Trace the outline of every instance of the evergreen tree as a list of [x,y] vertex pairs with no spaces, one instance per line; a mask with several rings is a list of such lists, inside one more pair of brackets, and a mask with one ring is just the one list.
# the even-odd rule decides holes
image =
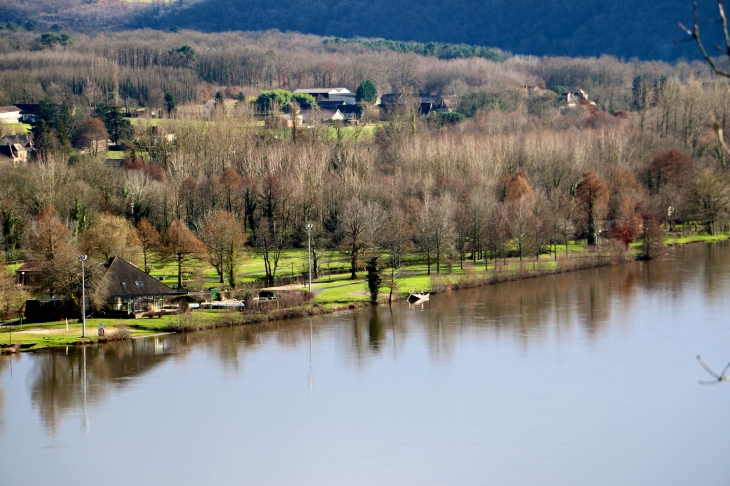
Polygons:
[[164,97],[167,111],[168,115],[170,115],[176,108],[176,100],[173,94],[171,93],[165,93]]
[[370,294],[370,303],[376,306],[380,287],[382,283],[381,269],[379,267],[378,262],[378,258],[377,256],[370,259],[370,260],[366,266],[368,287]]
[[377,90],[374,84],[368,79],[366,79],[361,82],[356,91],[356,96],[358,101],[374,102],[377,98]]

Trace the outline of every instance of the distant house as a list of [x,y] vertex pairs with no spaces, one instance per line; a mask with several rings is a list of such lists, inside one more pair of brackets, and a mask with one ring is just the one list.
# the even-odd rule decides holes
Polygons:
[[321,100],[336,101],[353,101],[347,104],[354,104],[355,102],[356,95],[345,88],[313,88],[309,89],[298,89],[293,92],[296,93],[309,94],[319,101]]
[[522,87],[529,93],[533,92],[537,92],[541,91],[541,88],[538,86],[534,86],[526,85]]
[[321,110],[319,113],[319,117],[321,121],[326,122],[331,122],[344,121],[346,117],[339,109],[333,111],[329,110]]
[[20,122],[21,109],[19,107],[12,105],[8,106],[0,106],[0,124],[12,124]]
[[435,95],[420,96],[415,98],[409,98],[400,93],[389,93],[381,96],[381,105],[386,111],[397,106],[404,106],[407,102],[417,103],[419,108],[419,112],[424,115],[428,115],[432,112],[451,112],[456,106],[458,98]]
[[15,144],[4,145],[0,146],[0,158],[5,160],[6,162],[10,162],[14,165],[27,162],[28,158],[28,152],[24,146],[20,144],[14,143]]
[[143,313],[160,311],[163,307],[165,296],[182,295],[149,275],[130,263],[118,257],[114,257],[99,266],[104,272],[95,292],[100,292],[106,299],[106,305],[103,310],[102,314],[124,317],[138,317]]
[[594,102],[589,100],[587,93],[579,88],[573,91],[568,92],[563,95],[563,100],[567,105],[569,107],[575,107],[582,102],[586,102],[591,105],[595,106],[597,104]]
[[356,105],[356,94],[351,92],[345,88],[312,88],[310,89],[298,89],[294,91],[295,94],[299,93],[312,95],[315,98],[319,107],[323,109],[330,110],[336,109],[341,105]]

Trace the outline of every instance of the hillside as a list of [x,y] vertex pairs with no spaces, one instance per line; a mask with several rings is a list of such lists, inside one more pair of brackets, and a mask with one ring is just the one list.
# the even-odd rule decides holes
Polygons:
[[[495,47],[515,53],[536,55],[595,56],[607,54],[628,58],[675,60],[682,57],[697,58],[696,47],[691,44],[675,45],[674,40],[684,38],[676,22],[692,23],[692,8],[690,0],[636,1],[620,0],[612,1],[586,0],[582,2],[529,0],[403,0],[396,2],[388,0],[326,0],[310,1],[280,0],[273,2],[258,0],[207,0],[181,7],[174,4],[158,10],[158,15],[140,17],[131,23],[139,27],[168,28],[175,26],[207,31],[275,29],[341,37],[377,37],[405,41],[462,43]],[[717,16],[716,2],[700,0],[701,19]],[[714,38],[707,44],[714,45],[720,39]],[[715,24],[713,32],[720,33]]]
[[[241,30],[248,31],[278,30],[345,38],[380,38],[398,41],[436,42],[491,47],[518,54],[583,57],[607,54],[626,59],[658,60],[697,59],[699,54],[693,43],[676,45],[674,41],[685,37],[676,25],[678,21],[691,25],[692,8],[690,0],[664,0],[660,2],[619,0],[612,2],[586,0],[582,2],[525,0],[422,0],[403,0],[396,2],[385,0],[320,0],[316,1],[298,0],[28,0],[0,0],[0,19],[23,26],[28,20],[38,23],[38,31],[57,23],[63,26],[90,31],[102,29],[149,28],[166,30],[176,27],[212,32]],[[716,1],[700,0],[702,26],[709,49],[722,41],[719,26],[706,21],[717,16]]]

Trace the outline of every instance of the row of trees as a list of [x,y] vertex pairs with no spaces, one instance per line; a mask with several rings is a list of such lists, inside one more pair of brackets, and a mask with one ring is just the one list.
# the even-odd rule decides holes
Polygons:
[[[65,297],[77,304],[79,291],[77,254],[89,254],[91,262],[104,262],[116,256],[138,263],[148,272],[153,261],[160,263],[175,263],[177,270],[177,288],[183,288],[183,274],[192,272],[201,261],[206,261],[216,269],[221,283],[226,279],[232,288],[239,283],[238,269],[246,253],[246,236],[241,225],[231,213],[218,209],[201,221],[194,234],[180,219],[173,221],[163,236],[146,219],[142,219],[135,228],[127,218],[105,213],[99,214],[89,228],[76,237],[61,220],[55,207],[51,204],[43,207],[27,228],[26,243],[30,255],[37,261],[40,279],[35,283],[36,291]],[[96,307],[103,306],[106,296],[95,290],[101,273],[99,268],[94,264],[88,266],[87,279],[92,290],[90,303]]]
[[[29,31],[0,31],[0,100],[4,103],[31,103],[48,98],[54,103],[93,106],[110,101],[164,110],[166,94],[170,94],[180,103],[199,101],[219,91],[232,99],[242,93],[254,97],[260,90],[342,86],[354,91],[363,80],[370,79],[384,92],[434,93],[463,96],[472,92],[502,90],[512,86],[536,85],[547,88],[559,86],[584,88],[605,109],[628,110],[632,103],[632,81],[637,75],[651,83],[663,75],[683,83],[694,78],[707,78],[709,71],[703,63],[629,63],[605,56],[599,59],[529,58],[514,56],[501,63],[482,58],[460,59],[441,59],[409,52],[382,50],[378,43],[358,42],[323,43],[321,38],[293,34],[249,33],[196,34],[194,41],[184,34],[143,31],[121,34],[90,35],[73,32],[73,43],[51,31],[42,41]],[[35,45],[52,46],[63,44],[64,49],[27,50]]]

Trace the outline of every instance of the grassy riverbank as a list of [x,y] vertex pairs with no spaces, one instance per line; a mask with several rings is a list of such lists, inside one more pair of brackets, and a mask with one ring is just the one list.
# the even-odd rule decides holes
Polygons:
[[[383,284],[379,300],[386,303],[391,292],[395,300],[406,297],[411,290],[439,293],[509,281],[602,266],[635,260],[639,253],[639,245],[620,255],[606,247],[599,250],[579,243],[571,243],[568,248],[560,247],[556,254],[542,255],[538,258],[511,258],[494,261],[456,262],[442,266],[440,274],[436,274],[435,264],[431,265],[430,276],[426,264],[416,257],[407,259],[413,264],[405,265],[392,274],[387,268],[383,272]],[[314,299],[306,304],[287,308],[272,307],[266,310],[251,309],[243,312],[230,311],[198,310],[182,315],[167,315],[160,318],[147,318],[132,320],[123,320],[92,318],[87,319],[87,342],[98,342],[97,328],[103,322],[107,331],[104,340],[113,340],[118,329],[128,329],[122,332],[129,338],[141,338],[162,332],[181,332],[256,323],[273,320],[320,314],[369,304],[369,297],[364,271],[353,281],[348,274],[325,275],[313,281],[312,290],[315,294]],[[34,349],[49,347],[75,345],[81,341],[82,327],[79,323],[65,321],[0,328],[0,344],[16,343],[35,344]],[[671,246],[699,242],[714,242],[727,240],[729,235],[725,233],[716,235],[666,235],[664,244]],[[285,261],[300,264],[299,260],[306,257],[301,251],[292,250]],[[258,273],[257,262],[252,258],[246,270]],[[300,284],[285,286],[290,289],[306,289]]]

